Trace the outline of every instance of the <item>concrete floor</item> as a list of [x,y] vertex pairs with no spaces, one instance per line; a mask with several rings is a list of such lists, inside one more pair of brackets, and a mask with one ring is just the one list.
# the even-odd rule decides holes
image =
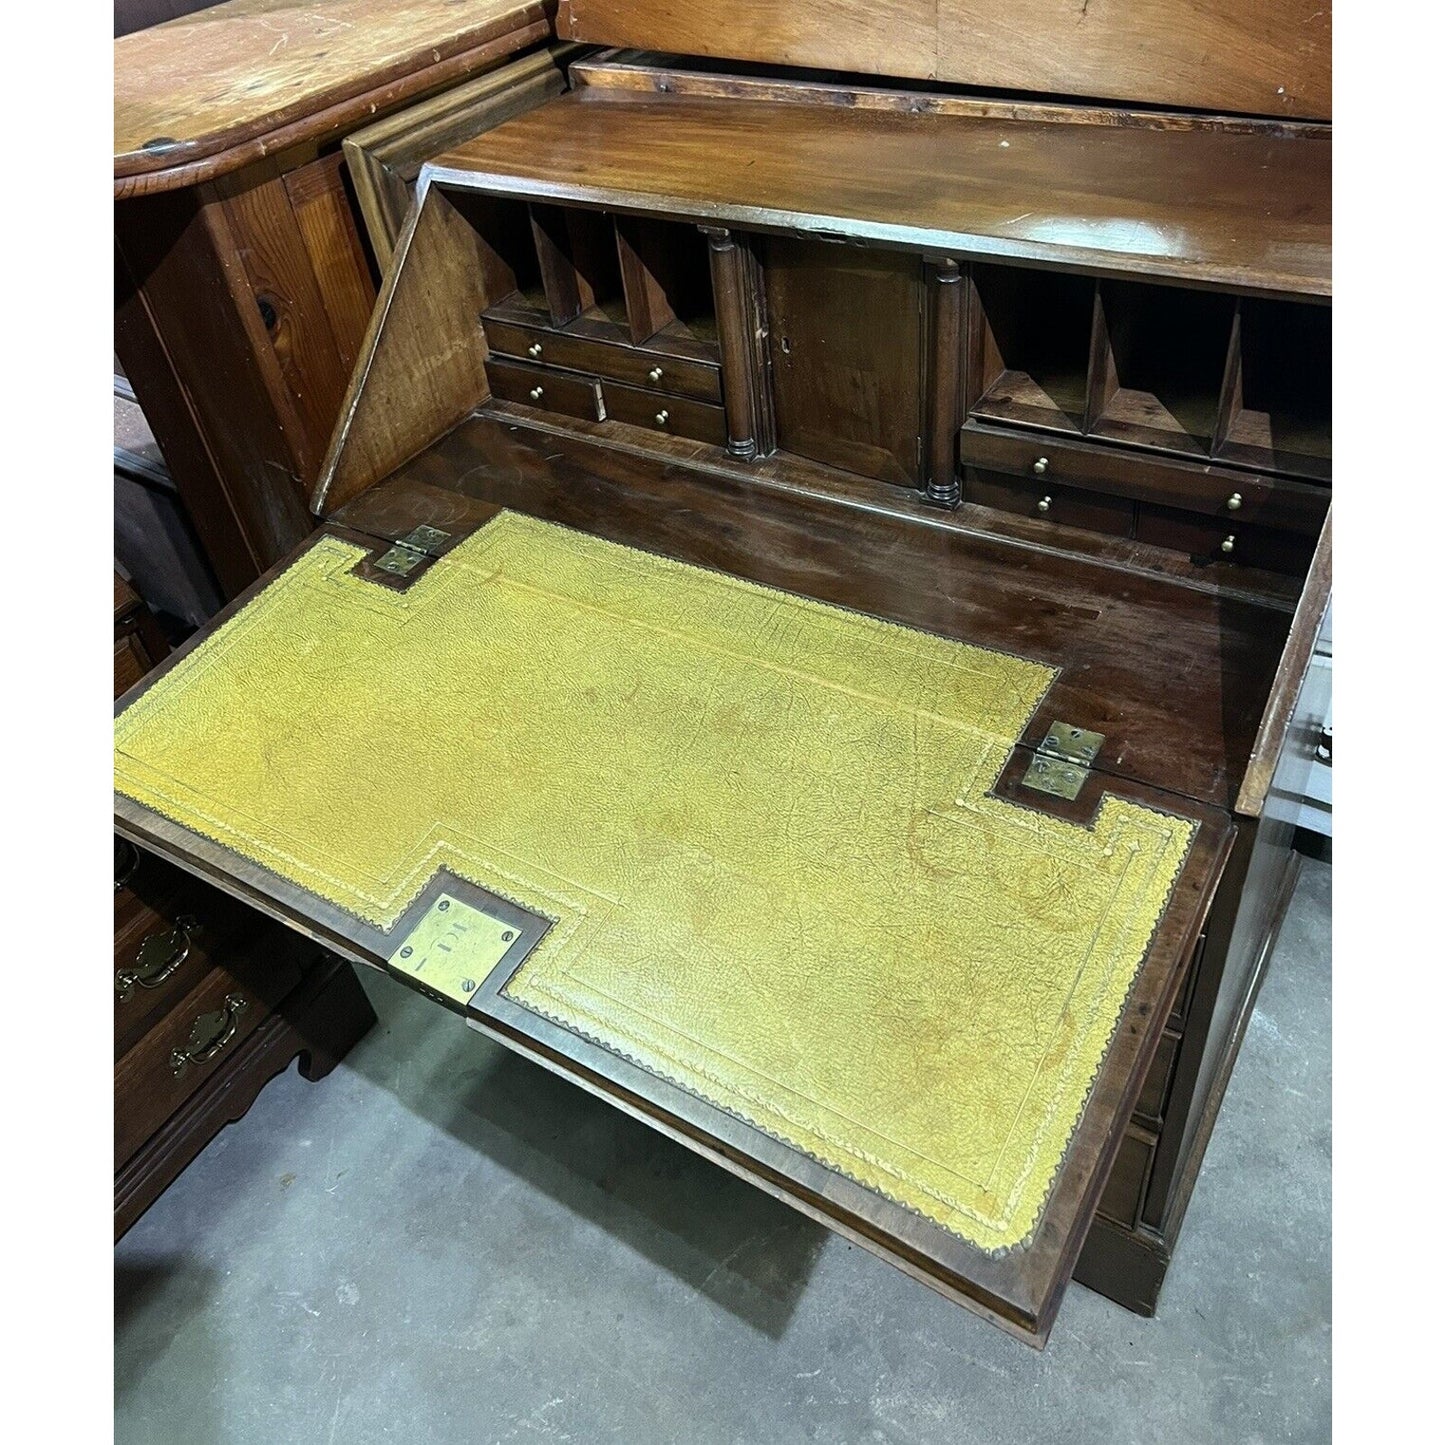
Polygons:
[[293,1071],[269,1086],[244,1122],[224,1132],[116,1248],[116,1441],[157,1445],[223,1442],[778,1442],[1262,1442],[1327,1440],[1330,1420],[1330,867],[1308,861],[1205,1162],[1157,1318],[1143,1321],[1077,1285],[1068,1292],[1049,1349],[1041,1356],[778,1203],[481,1037],[385,977],[364,976],[382,1022],[326,1083],[308,1086]]

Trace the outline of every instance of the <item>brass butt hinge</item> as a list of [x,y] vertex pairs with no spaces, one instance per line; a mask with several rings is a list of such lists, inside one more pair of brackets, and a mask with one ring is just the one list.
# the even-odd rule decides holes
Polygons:
[[374,565],[380,570],[399,576],[406,576],[430,556],[438,546],[449,539],[451,534],[426,525],[419,525],[404,537],[395,540],[390,549],[377,559]]
[[1070,801],[1077,800],[1093,762],[1105,741],[1104,735],[1088,731],[1063,722],[1055,721],[1039,745],[1022,780],[1024,786]]

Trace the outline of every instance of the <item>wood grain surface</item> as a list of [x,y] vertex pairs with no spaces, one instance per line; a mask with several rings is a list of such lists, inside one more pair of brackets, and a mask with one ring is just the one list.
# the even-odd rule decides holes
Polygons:
[[[279,148],[370,118],[384,108],[467,75],[499,56],[545,39],[552,29],[542,0],[366,0],[231,0],[114,41],[114,172],[118,195],[190,183],[219,174]],[[216,162],[199,172],[198,162]]]
[[535,199],[589,203],[614,209],[910,248],[941,255],[1006,258],[1288,296],[1330,295],[1331,140],[1317,133],[1149,129],[649,94],[588,86],[549,103],[437,158],[437,181]]

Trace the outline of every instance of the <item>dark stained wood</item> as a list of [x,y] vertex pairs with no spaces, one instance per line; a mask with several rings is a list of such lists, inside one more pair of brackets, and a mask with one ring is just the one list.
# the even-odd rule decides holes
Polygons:
[[1138,0],[1133,5],[1083,9],[1047,0],[850,0],[821,8],[774,0],[729,0],[707,7],[679,5],[672,0],[562,0],[557,30],[575,40],[794,66],[945,80],[974,86],[1123,99],[1145,103],[1290,116],[1329,117],[1331,104],[1331,9],[1329,0],[1286,0],[1262,7],[1251,0],[1216,0],[1205,8],[1182,0]]
[[730,438],[723,408],[655,391],[645,390],[607,381],[602,383],[602,402],[606,416],[663,434],[687,437],[719,447],[725,446]]
[[568,372],[534,366],[524,362],[511,363],[494,357],[488,363],[488,379],[496,397],[531,407],[591,420],[599,419],[604,415],[601,386],[594,378]]
[[[285,1002],[280,1010],[267,1014],[248,1037],[236,1043],[226,1063],[211,1073],[187,1102],[114,1176],[114,1236],[118,1240],[186,1167],[224,1127],[243,1118],[266,1084],[299,1057],[301,1075],[314,1083],[325,1077],[374,1023],[376,1017],[350,966],[335,958],[311,969],[305,982]],[[273,940],[273,948],[288,946],[284,939]]]
[[1047,99],[1013,93],[972,92],[890,74],[838,76],[824,72],[722,65],[658,51],[606,50],[575,61],[568,70],[572,87],[620,89],[641,93],[752,100],[930,114],[1171,130],[1210,130],[1257,134],[1266,129],[1279,135],[1328,135],[1329,123],[1213,113]]
[[925,431],[925,457],[924,486],[928,500],[941,506],[956,506],[962,495],[958,473],[958,430],[962,386],[961,351],[964,288],[957,262],[946,260],[927,268],[929,312]]
[[573,263],[569,220],[571,213],[555,207],[535,205],[529,207],[533,238],[552,324],[562,328],[596,303],[597,298],[587,277]]
[[562,93],[567,88],[566,67],[572,56],[586,52],[583,47],[555,44],[498,65],[477,76],[355,130],[343,139],[342,147],[373,253],[385,268],[414,197],[415,183],[423,162],[450,146],[471,138]]
[[1313,541],[1318,536],[1330,504],[1329,488],[1241,472],[1217,465],[1158,457],[1144,462],[1129,453],[1053,436],[1020,434],[1000,427],[970,423],[962,431],[961,454],[964,466],[1014,474],[1037,482],[1042,493],[1053,485],[1074,486],[1169,507],[1192,510],[1225,522],[1259,525],[1294,532]]
[[752,243],[721,228],[704,228],[707,239],[723,369],[728,451],[739,457],[767,456],[775,449],[777,428],[771,370],[762,275]]
[[1040,519],[1055,527],[1080,528],[1101,534],[1126,537],[1134,536],[1134,507],[1130,502],[1102,493],[1078,490],[1047,479],[1014,480],[991,473],[969,473],[964,494],[970,502]]
[[1279,660],[1251,750],[1248,765],[1233,804],[1235,812],[1254,818],[1262,813],[1284,749],[1290,722],[1332,591],[1332,516],[1327,515],[1305,582],[1304,589]]
[[480,318],[490,299],[486,287],[496,268],[477,230],[447,197],[435,190],[425,193],[399,243],[362,345],[363,361],[352,376],[341,409],[341,417],[315,490],[313,505],[317,513],[336,506],[381,479],[490,395],[485,369],[486,345]]
[[924,286],[921,262],[907,255],[774,237],[768,239],[763,258],[769,349],[778,443],[780,449],[867,477],[915,488],[922,486]]
[[290,0],[229,0],[225,3],[115,41],[114,172],[117,198],[200,183],[300,143],[326,137],[417,95],[464,78],[509,53],[546,39],[552,30],[542,0],[483,0],[461,7],[449,0],[332,0],[325,4],[299,8]]
[[670,274],[672,254],[657,229],[631,218],[620,218],[616,225],[617,248],[631,340],[637,344],[645,343],[661,329],[676,319],[664,280]]
[[627,212],[687,216],[708,224],[825,232],[945,255],[1022,260],[1277,294],[1330,294],[1330,142],[1328,136],[1136,129],[632,93],[588,87],[568,94],[436,159],[437,174],[448,181],[543,200],[572,200]]

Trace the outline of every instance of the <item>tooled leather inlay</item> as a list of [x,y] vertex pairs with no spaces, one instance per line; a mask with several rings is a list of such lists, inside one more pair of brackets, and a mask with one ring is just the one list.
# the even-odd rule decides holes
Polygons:
[[558,921],[504,989],[507,996],[708,1099],[987,1250],[1007,1250],[1030,1237],[1188,846],[1194,824],[1107,795],[1088,829],[986,795],[1056,672],[1033,661],[956,643],[611,544],[513,513],[503,513],[400,594],[350,575],[363,550],[326,537],[117,719],[117,790],[386,929],[441,866]]

